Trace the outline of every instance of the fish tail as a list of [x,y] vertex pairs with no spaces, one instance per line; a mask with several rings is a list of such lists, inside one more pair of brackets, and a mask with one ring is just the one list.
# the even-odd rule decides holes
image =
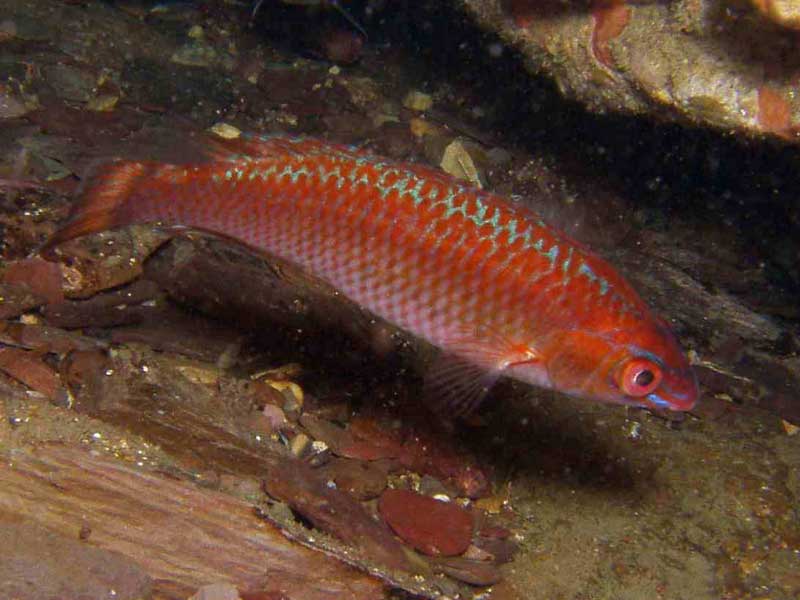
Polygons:
[[117,162],[105,166],[96,174],[92,176],[83,192],[79,201],[73,209],[69,219],[65,225],[49,238],[39,252],[43,257],[52,256],[54,248],[69,240],[89,234],[107,230],[127,223],[130,217],[129,213],[133,194],[142,175],[148,171],[148,164],[140,162]]

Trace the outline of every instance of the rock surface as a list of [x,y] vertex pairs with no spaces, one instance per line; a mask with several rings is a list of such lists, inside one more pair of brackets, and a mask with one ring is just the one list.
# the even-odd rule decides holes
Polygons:
[[681,0],[674,2],[610,0],[575,1],[549,0],[457,0],[482,26],[500,35],[505,41],[522,52],[532,73],[543,73],[552,78],[565,96],[579,101],[593,111],[643,115],[753,135],[757,134],[797,142],[800,108],[794,89],[800,66],[794,53],[797,15],[787,2],[755,0],[752,4],[722,0]]

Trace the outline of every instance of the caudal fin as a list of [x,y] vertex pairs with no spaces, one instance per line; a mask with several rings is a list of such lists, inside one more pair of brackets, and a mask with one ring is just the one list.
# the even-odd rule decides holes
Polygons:
[[66,224],[49,239],[40,250],[40,254],[44,256],[51,255],[55,247],[66,241],[89,234],[107,230],[126,223],[126,208],[139,179],[148,169],[147,164],[140,162],[119,162],[104,166],[97,174],[92,177]]

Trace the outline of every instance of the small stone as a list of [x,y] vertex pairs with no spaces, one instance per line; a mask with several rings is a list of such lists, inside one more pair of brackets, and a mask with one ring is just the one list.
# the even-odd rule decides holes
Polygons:
[[290,450],[293,455],[297,457],[302,457],[311,446],[311,439],[303,433],[299,433],[290,441]]
[[16,94],[7,86],[0,85],[0,119],[11,119],[21,117],[30,111],[31,107],[27,105],[25,101]]
[[58,400],[64,393],[57,373],[34,352],[10,347],[0,348],[0,369],[8,375],[52,401]]
[[208,130],[212,133],[223,139],[236,139],[240,137],[242,132],[234,126],[224,122],[220,122],[211,126]]
[[34,294],[49,303],[56,304],[64,300],[64,296],[62,288],[63,280],[62,272],[59,265],[39,258],[28,258],[9,264],[2,276],[2,283],[25,286]]
[[410,120],[409,125],[410,131],[415,137],[420,138],[440,132],[439,128],[435,125],[421,118],[415,117]]
[[322,472],[326,478],[334,482],[337,488],[351,494],[361,501],[368,500],[378,497],[385,490],[387,482],[387,468],[380,464],[340,458],[335,458],[322,468]]
[[202,27],[198,25],[193,25],[187,34],[189,38],[197,40],[203,39],[204,35],[204,31]]
[[477,168],[475,162],[465,146],[460,140],[454,140],[445,149],[440,163],[440,167],[449,174],[457,178],[467,181],[478,188],[482,187],[481,179]]
[[302,389],[297,383],[286,381],[274,381],[266,380],[265,383],[282,393],[286,401],[283,407],[285,411],[292,411],[301,409],[304,403],[304,394]]
[[266,418],[266,422],[270,433],[278,431],[287,427],[288,425],[288,421],[284,412],[281,408],[272,404],[266,404],[260,413]]
[[103,94],[98,96],[97,96],[90,99],[87,104],[87,108],[90,110],[101,112],[114,110],[119,100],[119,96],[112,94]]
[[193,43],[177,50],[173,54],[170,58],[171,62],[185,66],[202,67],[210,67],[218,62],[218,56],[214,48],[200,43]]
[[465,553],[464,552],[463,558],[476,561],[488,562],[494,559],[494,555],[479,547],[471,544]]
[[470,544],[473,532],[473,518],[471,513],[452,502],[446,503],[408,490],[392,489],[384,492],[379,501],[379,512],[391,529],[404,541],[422,553],[435,556],[457,556],[466,551]]
[[800,430],[800,427],[786,420],[782,420],[782,424],[785,431],[787,435],[792,436],[797,435]]
[[436,561],[436,566],[443,572],[453,578],[471,585],[480,586],[487,586],[495,584],[501,581],[502,577],[499,570],[492,564],[482,561],[478,561],[457,557],[450,557],[448,558],[442,558]]
[[405,97],[403,101],[404,106],[409,109],[420,112],[429,110],[433,105],[433,99],[429,94],[416,90],[411,90]]

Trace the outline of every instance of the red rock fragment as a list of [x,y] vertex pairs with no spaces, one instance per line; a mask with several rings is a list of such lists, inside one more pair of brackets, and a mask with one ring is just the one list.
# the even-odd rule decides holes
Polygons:
[[591,40],[593,53],[596,59],[607,67],[613,68],[614,64],[608,43],[621,34],[630,21],[630,8],[626,6],[624,0],[594,0],[592,10],[592,15],[594,23]]
[[499,570],[492,564],[483,561],[479,561],[458,557],[451,557],[447,558],[441,558],[436,561],[436,566],[444,573],[454,578],[469,584],[477,586],[489,586],[498,583],[502,578]]
[[106,347],[105,343],[79,334],[52,327],[36,325],[29,325],[17,322],[0,322],[0,343],[44,353],[66,354],[71,351],[88,351],[102,349]]
[[39,258],[32,258],[18,261],[11,264],[4,273],[2,279],[3,283],[24,285],[35,294],[43,299],[48,303],[54,304],[63,301],[64,297],[62,286],[62,273],[58,264],[52,263]]
[[403,445],[400,435],[395,431],[383,426],[374,419],[368,417],[358,416],[351,421],[348,431],[353,436],[353,440],[342,448],[342,456],[363,460],[378,460],[388,458],[395,458],[401,455],[403,451]]
[[402,547],[383,523],[375,521],[359,502],[347,493],[329,487],[326,480],[308,466],[296,460],[278,464],[268,472],[264,480],[265,491],[272,497],[285,503],[319,529],[330,534],[355,548],[361,554],[387,567],[407,571],[413,569]]
[[791,107],[784,97],[777,91],[768,86],[761,86],[758,90],[758,115],[757,119],[760,126],[764,132],[773,133],[787,138],[792,132],[791,113]]
[[0,369],[10,376],[24,384],[33,390],[42,394],[51,400],[56,400],[62,392],[57,373],[39,357],[35,353],[15,348],[0,348]]
[[344,458],[336,458],[320,469],[322,475],[335,483],[338,489],[348,492],[360,500],[369,500],[377,497],[385,490],[387,482],[387,476],[389,469],[387,463],[358,461]]
[[399,457],[401,464],[410,470],[423,474],[427,474],[453,485],[460,495],[470,498],[479,498],[487,495],[491,490],[488,476],[480,467],[473,463],[467,454],[450,446],[450,440],[432,433],[420,431],[409,437],[404,443],[403,452]]
[[439,501],[408,490],[392,489],[384,492],[379,501],[379,510],[382,517],[394,532],[407,543],[424,554],[439,556],[456,556],[463,553],[469,547],[473,532],[473,518],[470,512],[453,503]]
[[14,318],[44,303],[44,299],[33,293],[27,286],[6,284],[0,283],[0,320]]

